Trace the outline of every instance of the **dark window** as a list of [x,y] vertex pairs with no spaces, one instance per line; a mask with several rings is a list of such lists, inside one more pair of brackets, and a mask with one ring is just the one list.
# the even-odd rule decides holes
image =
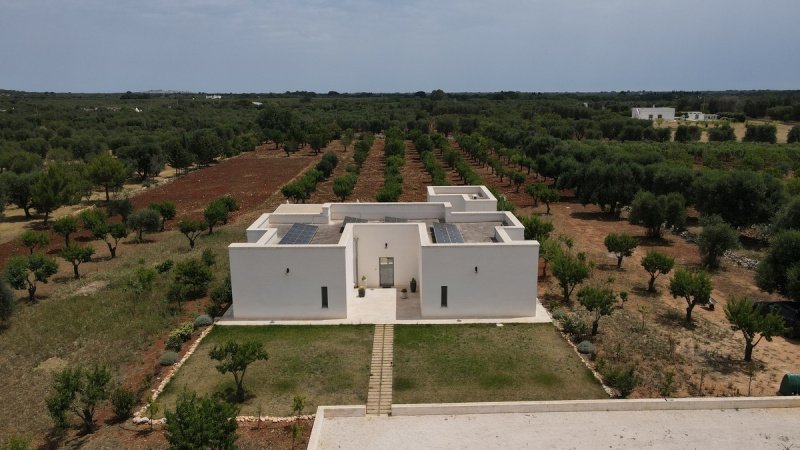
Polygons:
[[441,286],[441,307],[445,308],[448,306],[447,299],[447,293],[448,287],[446,286]]
[[321,289],[322,303],[322,308],[327,310],[328,306],[328,287],[324,285]]

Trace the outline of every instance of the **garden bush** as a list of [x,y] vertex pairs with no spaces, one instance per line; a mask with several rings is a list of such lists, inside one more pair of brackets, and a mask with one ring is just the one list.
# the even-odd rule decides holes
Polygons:
[[130,418],[132,415],[133,410],[136,404],[136,396],[133,392],[122,387],[118,387],[113,390],[110,396],[110,399],[115,416],[120,421]]
[[594,345],[589,341],[585,340],[580,342],[577,346],[577,350],[582,354],[593,354],[594,352]]
[[209,315],[205,314],[197,317],[194,321],[194,327],[196,328],[200,328],[208,326],[212,324],[213,320]]
[[181,348],[184,341],[179,335],[171,333],[168,337],[165,346],[166,350],[170,350],[172,351],[179,352]]
[[572,337],[573,341],[578,342],[582,341],[589,336],[590,332],[589,324],[579,316],[574,314],[571,314],[566,316],[562,322],[562,325],[564,332]]
[[174,364],[179,361],[179,356],[177,352],[168,350],[168,351],[163,352],[159,358],[159,364],[163,366],[170,366]]
[[172,269],[174,263],[171,259],[167,259],[161,263],[156,266],[156,271],[157,269],[158,273],[163,273],[167,272]]

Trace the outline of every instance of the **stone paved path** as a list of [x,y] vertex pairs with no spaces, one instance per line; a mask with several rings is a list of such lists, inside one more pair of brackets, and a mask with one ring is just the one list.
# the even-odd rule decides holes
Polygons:
[[392,398],[393,348],[394,325],[376,325],[374,336],[367,404],[366,415],[389,415],[391,411]]

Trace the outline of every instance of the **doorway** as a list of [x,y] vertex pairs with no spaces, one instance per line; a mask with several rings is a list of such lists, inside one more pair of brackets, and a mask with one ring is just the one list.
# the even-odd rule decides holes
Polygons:
[[389,288],[394,286],[394,257],[379,257],[379,281],[380,287],[385,288]]

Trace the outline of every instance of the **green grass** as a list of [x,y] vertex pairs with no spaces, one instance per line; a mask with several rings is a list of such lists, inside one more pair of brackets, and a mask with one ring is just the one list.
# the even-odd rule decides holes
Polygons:
[[[43,435],[53,426],[46,409],[45,399],[51,395],[52,372],[66,365],[107,365],[115,375],[115,382],[128,375],[126,366],[140,362],[142,352],[182,320],[171,312],[164,300],[164,293],[172,278],[172,272],[157,275],[153,289],[149,294],[137,295],[132,292],[127,282],[141,263],[151,268],[169,258],[177,261],[190,257],[198,257],[205,248],[215,249],[218,257],[212,289],[220,283],[228,271],[227,244],[244,239],[244,226],[233,225],[221,228],[213,235],[200,238],[196,249],[189,253],[186,238],[177,232],[155,233],[146,236],[154,242],[139,244],[121,243],[116,259],[95,261],[81,265],[82,280],[72,280],[71,274],[62,269],[49,284],[40,286],[43,296],[35,306],[20,303],[10,322],[0,329],[0,377],[3,387],[0,391],[0,436],[24,435],[33,437]],[[76,289],[91,282],[108,282],[107,286],[88,296],[74,296]],[[107,257],[107,249],[98,250],[97,257]],[[143,361],[146,368],[153,367],[156,361]],[[21,299],[26,294],[22,291],[16,291]]]
[[295,395],[306,396],[306,413],[313,413],[319,405],[366,404],[372,342],[374,325],[358,326],[217,326],[204,340],[195,353],[177,373],[158,400],[162,408],[173,408],[177,395],[185,388],[203,394],[221,395],[226,399],[235,387],[232,374],[220,374],[215,368],[215,362],[207,356],[212,346],[232,340],[237,341],[255,340],[262,343],[269,354],[269,360],[254,363],[247,369],[244,384],[248,399],[242,404],[240,415],[256,415],[260,406],[262,415],[283,416],[291,414],[292,400]]
[[395,327],[393,403],[463,402],[608,398],[601,386],[551,324],[506,324],[502,327],[481,324],[461,325],[419,325]]

